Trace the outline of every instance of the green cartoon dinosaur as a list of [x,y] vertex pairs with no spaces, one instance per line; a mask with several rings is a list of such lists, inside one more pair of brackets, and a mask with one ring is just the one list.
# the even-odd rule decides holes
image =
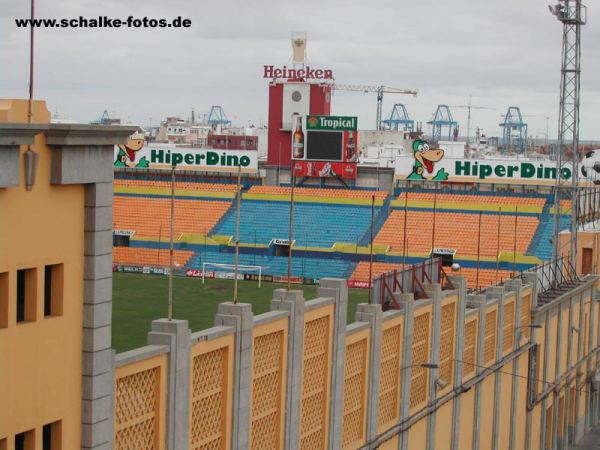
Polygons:
[[[421,180],[428,179],[424,177],[425,170],[428,173],[433,173],[434,163],[440,161],[444,155],[444,150],[440,149],[431,149],[426,141],[422,140],[415,140],[412,146],[415,162],[412,173],[406,178],[412,180]],[[448,173],[442,168],[430,179],[433,181],[443,181],[448,179]]]
[[[116,161],[114,163],[114,167],[125,167],[148,168],[149,164],[148,160],[143,156],[135,165],[136,153],[143,148],[144,143],[144,139],[129,139],[128,143],[119,145],[119,150]],[[128,165],[128,160],[132,162]]]

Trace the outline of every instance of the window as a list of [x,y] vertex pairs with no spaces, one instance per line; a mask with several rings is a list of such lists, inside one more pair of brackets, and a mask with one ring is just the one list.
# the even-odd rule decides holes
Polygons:
[[487,364],[494,363],[496,359],[496,329],[497,325],[496,320],[496,310],[493,310],[486,313],[485,320],[484,348],[484,363]]
[[[0,328],[6,328],[8,325],[8,273],[0,273]],[[2,450],[2,446],[0,444],[0,450]]]
[[63,279],[64,272],[63,268],[63,264],[58,264],[54,265],[46,265],[44,272],[44,316],[58,316],[62,315]]
[[504,354],[505,353],[511,350],[513,346],[514,334],[514,327],[515,305],[514,301],[508,303],[504,305],[504,315],[503,338],[503,346],[502,350]]
[[37,270],[33,268],[31,269],[21,269],[17,271],[17,323],[36,321],[36,302],[37,280]]
[[30,431],[23,432],[15,435],[14,448],[16,450],[35,450],[35,430],[28,430]]
[[55,421],[57,422],[50,423],[43,426],[42,435],[42,450],[60,450],[62,446],[61,441],[61,421]]

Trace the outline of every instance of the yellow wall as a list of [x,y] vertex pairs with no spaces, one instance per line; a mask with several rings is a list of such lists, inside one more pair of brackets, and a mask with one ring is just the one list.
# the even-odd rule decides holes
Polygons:
[[[569,329],[569,309],[567,308],[561,313],[562,319],[560,334],[559,338],[560,352],[560,356],[559,373],[564,373],[567,368],[567,352],[569,339],[569,335],[573,333]],[[572,337],[577,338],[577,334]]]
[[475,399],[475,389],[472,388],[461,396],[461,406],[459,420],[458,442],[461,449],[472,449],[473,434]]
[[369,378],[370,330],[365,329],[346,336],[346,357],[344,371],[344,399],[342,423],[342,449],[355,449],[360,447],[364,444],[366,436],[368,389]]
[[424,418],[412,425],[408,431],[408,449],[427,449],[427,418]]
[[[545,380],[552,383],[555,379],[556,357],[557,341],[557,337],[558,315],[555,315],[549,318],[548,335],[548,341],[546,344],[548,348],[546,355],[547,355],[546,373]],[[543,377],[543,370],[541,373]]]
[[[115,450],[129,450],[143,445],[158,450],[164,449],[166,441],[167,383],[167,354],[162,354],[125,365],[115,370],[115,439],[114,446]],[[62,447],[66,448],[77,448],[75,447]]]
[[494,413],[496,409],[494,406],[494,376],[487,376],[481,384],[481,398],[480,421],[480,450],[488,450],[492,448],[492,432],[493,424],[492,424]]
[[513,376],[511,375],[514,371],[512,362],[503,366],[501,370],[503,373],[500,374],[500,389],[498,399],[500,412],[498,419],[498,449],[505,449],[509,448],[510,424],[511,416],[512,390]]
[[[435,450],[450,450],[451,446],[453,415],[452,417],[453,409],[453,400],[445,403],[438,409],[436,417],[435,438]],[[463,447],[461,442],[461,448],[466,448]]]
[[399,440],[398,436],[394,436],[394,437],[388,440],[381,444],[378,448],[380,450],[397,450],[399,445]]
[[251,438],[250,449],[259,450],[263,448],[283,448],[285,412],[285,400],[287,373],[288,318],[285,318],[258,326],[254,330],[251,407],[250,434]]
[[[582,272],[582,257],[584,248],[593,249],[593,273],[596,274],[600,273],[600,233],[597,231],[579,231],[577,234],[577,259],[576,270],[580,275]],[[570,232],[565,232],[560,234],[559,239],[563,250],[562,255],[567,256],[570,252],[570,246],[568,242],[570,238]]]
[[331,359],[334,309],[332,304],[306,312],[304,319],[305,325],[302,365],[302,381],[300,429],[300,446],[321,449],[326,448],[328,440],[329,420],[329,407],[331,367]]
[[526,417],[527,391],[528,357],[528,353],[524,353],[518,358],[519,364],[518,371],[516,371],[517,377],[513,379],[513,382],[517,384],[517,393],[516,402],[517,404],[514,410],[514,434],[515,432],[514,446],[515,450],[523,450],[525,447]]
[[[0,273],[9,272],[9,289],[8,328],[0,328],[0,354],[2,358],[0,374],[0,437],[9,436],[35,428],[39,443],[42,425],[62,419],[63,448],[80,448],[81,366],[83,272],[84,186],[50,186],[50,149],[45,146],[45,138],[40,134],[35,140],[35,149],[40,157],[36,183],[32,191],[26,192],[24,186],[24,171],[21,165],[21,187],[0,189]],[[37,285],[36,318],[34,322],[16,324],[16,269],[37,268]],[[63,316],[45,318],[43,309],[44,265],[64,263]],[[25,121],[26,103],[0,101],[0,121]],[[34,120],[41,122],[50,118],[43,103],[36,103]]]
[[[230,334],[211,341],[201,341],[191,347],[190,376],[190,430],[189,437],[190,448],[194,448],[199,445],[210,446],[216,450],[229,448],[231,444],[231,432],[234,356],[234,335]],[[211,414],[206,414],[207,410]]]
[[401,396],[402,376],[403,371],[402,367],[403,326],[404,316],[399,316],[384,322],[382,329],[382,348],[380,373],[379,394],[378,432],[382,433],[399,421]]

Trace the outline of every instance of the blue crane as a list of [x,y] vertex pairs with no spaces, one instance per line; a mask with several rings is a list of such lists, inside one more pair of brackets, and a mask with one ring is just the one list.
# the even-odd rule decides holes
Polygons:
[[231,121],[227,117],[222,107],[218,105],[213,105],[210,110],[207,121],[208,125],[226,125],[231,126]]
[[527,125],[523,120],[523,116],[520,111],[519,107],[514,106],[510,106],[504,118],[503,122],[499,124],[503,129],[503,137],[502,146],[507,152],[513,148],[519,153],[524,153],[527,149]]
[[447,136],[448,140],[451,140],[454,133],[458,127],[458,123],[454,120],[448,105],[438,105],[432,120],[427,123],[432,125],[432,140],[436,142],[440,141],[442,137],[442,129],[446,126],[448,132]]
[[382,121],[383,129],[392,130],[400,130],[414,132],[414,121],[410,119],[408,112],[404,104],[396,103],[393,107],[392,111],[389,118]]

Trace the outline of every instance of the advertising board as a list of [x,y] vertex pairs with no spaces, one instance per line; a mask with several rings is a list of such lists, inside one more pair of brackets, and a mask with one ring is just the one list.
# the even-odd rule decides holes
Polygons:
[[357,144],[358,139],[357,126],[357,117],[345,116],[329,116],[309,115],[305,117],[297,116],[292,137],[292,164],[295,176],[308,177],[336,177],[352,179],[356,178]]
[[142,140],[134,141],[129,140],[128,144],[115,146],[114,155],[114,167],[120,167],[150,169],[164,169],[171,168],[173,164],[182,169],[187,170],[235,172],[239,165],[244,172],[256,172],[258,168],[258,152],[247,150],[221,150],[181,147],[168,143],[152,143],[141,145],[136,144]]
[[[500,159],[487,159],[445,158],[442,152],[442,157],[433,161],[428,159],[424,165],[416,159],[417,154],[422,160],[428,152],[415,152],[415,156],[400,156],[396,157],[395,177],[400,179],[417,180],[450,181],[485,181],[498,183],[505,182],[533,182],[545,184],[554,184],[557,173],[556,162],[549,160],[538,161],[532,160]],[[567,166],[563,168],[563,175],[566,180],[572,179],[572,168]],[[430,150],[434,152],[439,150]]]

